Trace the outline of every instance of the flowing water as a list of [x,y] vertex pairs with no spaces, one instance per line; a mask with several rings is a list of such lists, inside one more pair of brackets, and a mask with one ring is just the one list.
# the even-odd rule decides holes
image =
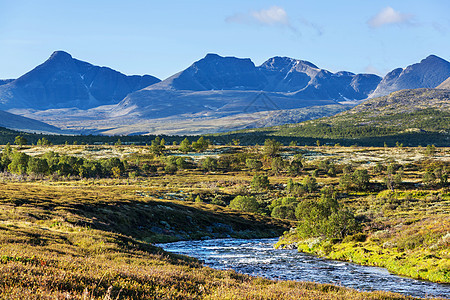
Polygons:
[[308,254],[300,253],[296,250],[277,250],[272,247],[278,239],[214,239],[198,241],[184,241],[157,245],[167,251],[190,256],[204,261],[207,266],[218,269],[232,269],[242,273],[257,276],[261,276],[271,279],[306,281],[322,283],[329,283],[366,291],[382,290],[400,293],[417,297],[441,297],[446,298],[450,297],[450,285],[434,283],[407,278],[391,274],[386,269],[374,267],[362,266],[345,262],[322,259]]

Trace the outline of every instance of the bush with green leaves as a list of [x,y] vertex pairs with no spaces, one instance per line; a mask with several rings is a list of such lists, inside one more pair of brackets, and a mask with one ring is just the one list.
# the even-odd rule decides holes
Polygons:
[[36,144],[38,146],[51,146],[52,144],[49,140],[44,137],[42,139],[38,139],[38,140]]
[[22,146],[27,144],[28,142],[26,138],[22,136],[18,135],[20,136],[16,136],[15,139],[14,143],[19,146]]
[[364,191],[368,189],[369,185],[369,180],[370,178],[367,170],[365,169],[359,169],[355,170],[352,176],[353,184],[357,190]]
[[47,160],[40,158],[35,157],[31,157],[28,159],[27,172],[29,174],[47,174],[49,171],[49,167],[47,161]]
[[217,159],[216,159],[212,157],[208,157],[204,159],[201,164],[202,168],[203,169],[209,171],[213,171],[217,170],[218,166],[218,164]]
[[262,162],[258,159],[251,158],[247,158],[246,160],[246,164],[247,168],[248,168],[254,171],[258,171],[261,170],[262,166],[263,166]]
[[159,156],[160,154],[161,156],[165,148],[165,140],[157,136],[154,140],[151,141],[150,151],[155,155]]
[[303,179],[302,184],[304,186],[305,190],[309,192],[309,193],[313,193],[313,192],[317,191],[318,187],[316,178],[313,176],[308,175]]
[[191,145],[190,144],[190,140],[189,142],[188,138],[185,138],[180,144],[179,149],[181,152],[186,153],[192,151]]
[[12,149],[9,143],[8,143],[0,155],[0,170],[3,171],[7,170],[8,168],[8,166],[11,162]]
[[259,205],[255,197],[247,196],[237,196],[229,203],[229,208],[241,211],[246,212],[256,213],[259,209]]
[[285,166],[285,161],[280,157],[274,157],[271,162],[271,169],[274,174],[278,174],[284,170]]
[[426,155],[431,156],[431,157],[435,155],[436,151],[436,149],[435,145],[427,145],[425,152]]
[[296,198],[292,197],[284,197],[282,198],[274,199],[271,203],[268,208],[271,210],[271,216],[275,218],[288,219],[294,220],[296,219],[295,214],[295,209],[299,202]]
[[205,140],[204,137],[200,137],[196,142],[192,142],[192,147],[195,151],[200,152],[206,151],[209,146],[210,142],[209,140]]
[[[102,166],[98,161],[84,160],[82,165],[78,168],[79,176],[85,178],[91,178],[100,177],[103,175],[102,172],[103,167]],[[112,175],[112,170],[109,170],[111,175]],[[117,175],[117,170],[116,173]]]
[[384,178],[384,182],[386,185],[388,189],[392,190],[396,187],[400,186],[402,182],[403,173],[403,169],[401,167],[397,167],[395,164],[391,164],[387,167],[386,171],[386,175]]
[[212,199],[210,203],[216,205],[222,206],[226,206],[226,202],[224,201],[220,195],[216,195],[213,200]]
[[178,157],[177,159],[176,157],[175,164],[176,164],[178,169],[182,170],[183,169],[187,169],[189,166],[189,162],[186,160],[189,158],[183,157]]
[[21,175],[22,174],[26,174],[28,165],[29,156],[26,154],[22,152],[17,151],[13,151],[12,155],[11,156],[11,161],[9,165],[8,166],[8,170],[9,172]]
[[339,187],[348,192],[351,190],[353,183],[352,179],[352,175],[348,173],[344,173],[339,179]]
[[298,221],[297,230],[298,235],[302,238],[323,237],[330,238],[336,238],[341,239],[348,235],[356,233],[359,229],[359,225],[353,213],[338,203],[337,198],[325,196],[321,198],[319,201],[315,199],[306,199],[300,202],[296,208],[295,215]]
[[307,191],[305,187],[300,183],[295,182],[291,179],[288,179],[286,190],[287,191],[289,195],[298,196],[300,196],[306,193],[307,193]]
[[430,166],[422,176],[422,181],[425,186],[430,187],[437,187],[435,186],[446,187],[448,184],[448,173],[447,169],[443,166]]
[[157,167],[155,165],[151,165],[147,163],[144,163],[141,168],[141,170],[145,173],[156,173],[157,171]]
[[263,151],[265,156],[270,157],[276,157],[281,149],[282,144],[279,142],[273,139],[266,139],[264,143]]
[[164,163],[165,163],[164,168],[165,172],[169,174],[174,174],[176,173],[178,169],[177,162],[177,157],[173,156],[170,156],[165,158]]
[[270,185],[269,179],[268,179],[267,175],[257,174],[255,174],[252,179],[251,184],[252,189],[259,191],[268,189]]
[[294,158],[289,164],[287,170],[288,174],[292,176],[300,176],[303,169],[303,162],[301,158]]

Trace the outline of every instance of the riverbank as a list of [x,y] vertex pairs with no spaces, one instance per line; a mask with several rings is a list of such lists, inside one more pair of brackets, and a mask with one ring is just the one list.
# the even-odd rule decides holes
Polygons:
[[384,191],[377,194],[359,198],[348,206],[355,208],[361,218],[372,219],[366,224],[372,224],[361,232],[343,239],[309,238],[301,238],[295,230],[285,233],[280,239],[276,246],[280,248],[286,247],[290,248],[294,247],[300,251],[331,259],[353,262],[358,264],[382,267],[395,274],[442,283],[450,283],[450,193],[443,191],[420,191],[396,192]]
[[[78,182],[1,183],[0,195],[0,298],[5,299],[237,299],[415,299],[410,297],[384,292],[367,293],[336,286],[303,282],[275,281],[239,274],[233,271],[220,271],[204,267],[196,259],[168,253],[144,240],[135,237],[143,228],[136,228],[135,220],[143,220],[144,212],[163,213],[157,205],[175,208],[180,203],[144,197],[136,193],[137,186],[121,185],[111,180],[108,186],[95,183],[84,185]],[[188,210],[196,208],[199,216],[203,214],[211,222],[215,220],[212,216],[229,220],[235,217],[235,223],[245,224],[246,220],[270,227],[276,225],[268,218],[223,212],[214,205],[193,203],[182,208]],[[174,218],[169,224],[172,228],[178,222]],[[166,214],[168,218],[176,214]]]
[[183,241],[171,243],[159,244],[164,250],[197,258],[205,262],[207,266],[223,270],[232,269],[240,273],[263,277],[268,279],[283,280],[308,281],[324,284],[337,284],[343,287],[352,288],[362,291],[380,290],[399,293],[410,296],[430,298],[435,297],[445,297],[450,295],[450,285],[434,283],[427,281],[417,280],[392,274],[383,268],[364,266],[358,264],[320,258],[316,256],[299,252],[295,249],[273,249],[278,238],[268,239],[216,239],[204,241]]

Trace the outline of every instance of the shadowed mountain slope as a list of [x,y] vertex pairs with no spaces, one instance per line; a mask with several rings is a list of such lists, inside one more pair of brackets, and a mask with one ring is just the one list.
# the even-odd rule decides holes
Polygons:
[[404,69],[398,68],[390,72],[385,76],[376,89],[370,96],[372,98],[386,95],[392,92],[404,89],[429,88],[435,88],[446,79],[450,76],[450,62],[447,61],[434,55],[430,55],[419,63],[414,64],[409,66]]
[[62,130],[54,126],[32,119],[2,111],[0,109],[0,127],[4,127],[6,128],[24,131],[44,133],[59,134],[63,133]]
[[161,80],[149,75],[139,76],[128,76],[106,67],[100,67],[75,59],[68,53],[61,51],[55,51],[47,61],[15,80],[0,86],[0,108],[4,109],[15,108],[22,108],[42,110],[56,108],[73,107],[85,109],[103,105],[116,104],[128,94]]

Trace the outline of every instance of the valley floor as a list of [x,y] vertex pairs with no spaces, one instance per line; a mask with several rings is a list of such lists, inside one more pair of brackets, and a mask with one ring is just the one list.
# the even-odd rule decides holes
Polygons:
[[[16,148],[22,152],[41,156],[50,151],[99,159],[105,155],[127,160],[128,175],[117,178],[86,178],[52,175],[43,176],[2,173],[0,185],[0,299],[7,299],[414,299],[410,297],[384,292],[361,292],[341,287],[303,282],[273,281],[204,267],[195,259],[167,253],[151,243],[190,239],[225,237],[276,237],[285,233],[280,243],[294,243],[299,250],[332,258],[386,267],[394,273],[441,282],[449,282],[450,267],[449,246],[450,218],[450,196],[447,188],[423,184],[424,166],[435,165],[448,166],[449,157],[447,148],[436,149],[431,155],[418,148],[357,148],[331,147],[287,148],[281,153],[288,161],[296,152],[303,154],[303,169],[293,177],[285,171],[273,172],[274,166],[260,156],[264,148],[231,147],[234,152],[230,155],[259,158],[264,164],[256,174],[268,174],[270,187],[259,189],[253,184],[255,172],[244,165],[240,170],[207,170],[199,167],[207,156],[220,158],[221,154],[216,151],[204,156],[192,155],[191,167],[172,171],[164,166],[165,159],[150,155],[147,147],[127,146],[65,146]],[[334,186],[339,195],[338,202],[352,211],[361,225],[359,231],[341,238],[300,238],[298,219],[273,214],[275,200],[292,196],[285,185],[289,178],[301,183],[316,170],[314,176],[319,186]],[[324,159],[332,159],[335,166],[350,164],[370,170],[370,188],[364,191],[341,188],[338,183],[345,174],[330,175],[322,170]],[[374,164],[391,159],[404,168],[402,183],[393,192],[382,187],[384,174],[374,170]],[[256,213],[231,209],[230,202],[238,195],[257,198],[259,207]],[[295,201],[320,201],[321,194],[316,190],[294,196]],[[156,166],[155,171],[145,176],[133,174],[145,162]]]

